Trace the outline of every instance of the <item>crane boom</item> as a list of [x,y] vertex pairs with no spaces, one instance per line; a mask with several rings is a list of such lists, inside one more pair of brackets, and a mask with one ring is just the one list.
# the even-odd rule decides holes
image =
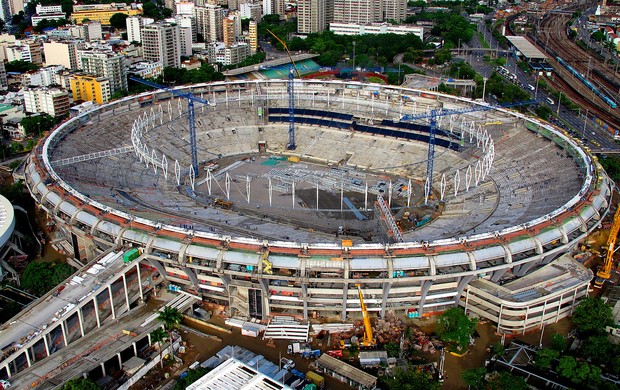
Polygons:
[[356,284],[358,291],[361,308],[362,313],[363,317],[363,321],[365,330],[364,337],[361,344],[366,347],[376,346],[376,341],[373,336],[372,328],[367,308],[363,298],[363,295],[360,284]]
[[472,112],[492,110],[498,108],[506,108],[526,105],[539,102],[536,100],[529,100],[527,101],[521,101],[497,106],[487,105],[479,105],[457,109],[439,110],[434,109],[427,113],[412,115],[408,114],[401,117],[399,121],[413,121],[423,119],[430,119],[429,139],[428,143],[427,162],[427,175],[425,185],[425,203],[427,202],[428,198],[432,193],[433,185],[434,160],[435,150],[436,134],[438,130],[437,125],[437,117],[458,114],[462,114]]
[[615,213],[607,242],[607,251],[604,263],[599,267],[595,281],[594,286],[600,289],[604,283],[604,281],[610,278],[613,262],[613,255],[615,250],[615,246],[617,239],[618,234],[620,230],[620,208],[619,206]]

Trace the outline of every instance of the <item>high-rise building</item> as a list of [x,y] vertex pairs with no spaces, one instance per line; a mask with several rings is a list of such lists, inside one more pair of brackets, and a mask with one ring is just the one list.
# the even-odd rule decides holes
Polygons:
[[162,63],[164,67],[180,67],[180,28],[177,24],[162,22],[158,22],[144,26],[141,32],[142,36],[143,50],[143,58],[148,61],[158,61]]
[[0,18],[5,21],[10,21],[12,16],[11,9],[11,4],[9,0],[0,0]]
[[258,48],[257,27],[257,22],[253,21],[250,21],[249,24],[248,36],[248,40],[250,47],[251,53],[252,55],[256,54]]
[[75,101],[79,100],[86,101],[93,101],[99,104],[103,104],[108,102],[111,96],[109,79],[104,77],[95,77],[87,75],[73,75],[70,80],[73,99]]
[[122,90],[127,90],[127,70],[126,59],[124,55],[114,53],[110,51],[90,50],[78,50],[78,67],[85,72],[98,77],[104,77],[109,79],[110,89],[111,93]]
[[117,13],[121,13],[130,16],[139,15],[142,13],[141,9],[138,9],[136,5],[128,6],[124,3],[101,4],[92,4],[74,5],[72,14],[71,14],[70,18],[77,21],[81,21],[85,19],[99,21],[102,25],[109,26],[110,24],[110,18]]
[[242,19],[251,19],[259,23],[262,19],[262,5],[255,3],[240,3],[239,13]]
[[399,22],[407,18],[407,0],[383,0],[383,20],[394,20]]
[[223,41],[226,46],[232,46],[236,41],[236,37],[241,35],[241,21],[238,15],[230,15],[225,19],[223,21]]
[[90,21],[82,25],[85,27],[86,37],[85,39],[88,41],[92,41],[101,40],[102,38],[102,34],[101,23],[97,21]]
[[0,88],[4,89],[8,88],[8,80],[6,71],[5,66],[3,61],[0,61]]
[[181,56],[192,56],[192,42],[196,41],[195,37],[196,37],[195,31],[193,23],[193,18],[185,17],[178,17],[174,20],[179,26],[179,31],[180,53]]
[[334,14],[333,21],[340,23],[358,23],[363,24],[383,21],[383,0],[334,0]]
[[74,41],[59,42],[51,41],[43,44],[46,61],[46,65],[61,65],[68,69],[72,69],[74,70],[78,69],[77,52],[77,43]]
[[31,41],[16,41],[11,45],[6,47],[6,57],[9,62],[18,60],[22,60],[28,62],[38,65],[42,65],[42,53],[41,46],[39,42]]
[[203,37],[204,41],[209,43],[214,42],[222,41],[223,37],[223,26],[224,12],[221,6],[210,4],[204,4],[206,5],[201,7],[197,6],[194,9],[195,18],[196,18],[197,33]]
[[297,4],[298,26],[298,33],[305,34],[314,33],[323,31],[327,28],[326,9],[326,4],[327,0],[298,0]]
[[129,42],[136,42],[141,43],[141,29],[146,25],[153,23],[155,19],[149,18],[145,18],[138,16],[131,16],[126,19],[127,32],[128,38],[127,36]]
[[25,111],[28,113],[46,113],[54,117],[62,116],[68,113],[69,109],[69,94],[65,91],[59,88],[38,87],[34,88],[24,88],[24,101]]

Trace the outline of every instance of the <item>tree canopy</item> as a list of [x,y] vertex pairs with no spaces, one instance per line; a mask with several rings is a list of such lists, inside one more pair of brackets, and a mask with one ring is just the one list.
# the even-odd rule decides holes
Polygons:
[[15,60],[17,61],[13,61],[5,63],[5,68],[6,72],[18,72],[23,73],[29,71],[38,69],[37,65],[30,62],[25,61],[21,60]]
[[183,378],[178,380],[172,390],[184,390],[190,385],[195,382],[211,370],[206,368],[200,367],[195,369],[191,369],[187,371],[187,375]]
[[162,79],[157,81],[167,84],[181,85],[186,84],[190,84],[214,81],[223,81],[224,77],[222,73],[216,72],[212,65],[203,62],[199,69],[188,70],[183,68],[178,68],[168,67],[164,68]]
[[128,15],[121,13],[114,13],[110,18],[110,25],[116,29],[118,30],[122,29],[126,29],[126,20],[128,17]]
[[45,29],[51,27],[59,27],[68,24],[68,20],[66,19],[43,19],[35,26],[33,26],[33,30],[40,33],[41,32]]
[[612,309],[600,298],[585,297],[575,309],[571,317],[572,322],[575,324],[580,334],[585,335],[601,334],[605,332],[605,327],[612,324]]
[[523,377],[509,373],[509,372],[502,371],[494,373],[488,378],[487,383],[487,389],[492,390],[528,390],[530,389]]
[[21,286],[31,291],[35,294],[41,296],[59,284],[74,273],[74,268],[65,263],[45,262],[31,262],[25,269],[22,278]]
[[547,348],[544,348],[537,351],[534,363],[536,367],[545,369],[549,369],[556,358],[557,359],[561,354],[556,350]]
[[439,390],[441,386],[439,383],[431,378],[430,374],[418,371],[415,367],[407,367],[407,369],[397,368],[394,373],[394,377],[387,377],[383,379],[387,389],[392,390]]
[[21,126],[24,128],[26,135],[35,134],[42,134],[43,132],[51,130],[57,123],[56,119],[47,114],[40,114],[42,115],[28,116],[23,117],[20,121]]
[[470,319],[460,307],[453,307],[442,313],[437,322],[436,331],[439,337],[446,342],[456,344],[459,351],[466,349],[469,344],[470,338],[474,331],[478,319]]
[[101,388],[97,383],[90,379],[82,378],[75,378],[66,382],[60,390],[100,390]]
[[486,367],[477,367],[479,368],[467,369],[461,372],[461,376],[463,380],[468,386],[470,389],[475,390],[482,388],[485,382],[485,376],[487,373]]

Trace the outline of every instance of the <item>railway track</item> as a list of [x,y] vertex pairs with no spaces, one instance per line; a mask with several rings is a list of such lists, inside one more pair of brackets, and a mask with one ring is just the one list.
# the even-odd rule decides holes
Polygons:
[[602,92],[612,99],[617,99],[617,87],[620,83],[618,77],[607,69],[605,64],[569,39],[566,30],[566,24],[571,18],[567,15],[552,15],[541,21],[542,36],[538,37],[536,44],[542,46],[541,50],[546,50],[550,57],[549,62],[556,68],[557,79],[548,79],[548,83],[594,115],[605,122],[614,129],[620,129],[620,114],[617,109],[615,110],[593,93],[566,69],[554,59],[557,55],[567,62],[577,71],[583,74]]

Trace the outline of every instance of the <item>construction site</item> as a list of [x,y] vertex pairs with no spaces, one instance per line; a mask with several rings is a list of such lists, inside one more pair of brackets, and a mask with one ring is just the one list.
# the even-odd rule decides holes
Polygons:
[[[339,377],[330,358],[344,358],[346,348],[405,343],[425,353],[441,350],[441,343],[406,327],[404,318],[423,318],[456,306],[497,326],[498,334],[522,334],[565,318],[586,294],[593,273],[579,262],[580,244],[609,217],[613,185],[594,157],[576,141],[550,125],[511,110],[456,97],[412,89],[355,82],[298,80],[290,79],[199,84],[174,90],[166,89],[121,99],[59,125],[38,148],[25,167],[26,186],[47,216],[56,244],[83,264],[102,261],[106,253],[126,253],[134,248],[139,254],[124,276],[116,275],[107,289],[111,307],[103,317],[71,307],[54,336],[65,348],[78,339],[81,317],[86,314],[99,326],[116,320],[117,312],[129,316],[144,287],[162,283],[191,298],[185,305],[196,304],[249,333],[265,333],[265,341],[279,337],[268,331],[293,327],[305,333],[292,336],[297,343],[327,336],[316,371]],[[27,375],[38,350],[53,358],[55,351],[35,339],[0,362],[0,379]],[[365,356],[370,365],[398,365],[382,354]],[[372,386],[372,378],[351,374],[352,378]],[[73,336],[60,337],[69,325]],[[106,286],[95,282],[93,293]]]

